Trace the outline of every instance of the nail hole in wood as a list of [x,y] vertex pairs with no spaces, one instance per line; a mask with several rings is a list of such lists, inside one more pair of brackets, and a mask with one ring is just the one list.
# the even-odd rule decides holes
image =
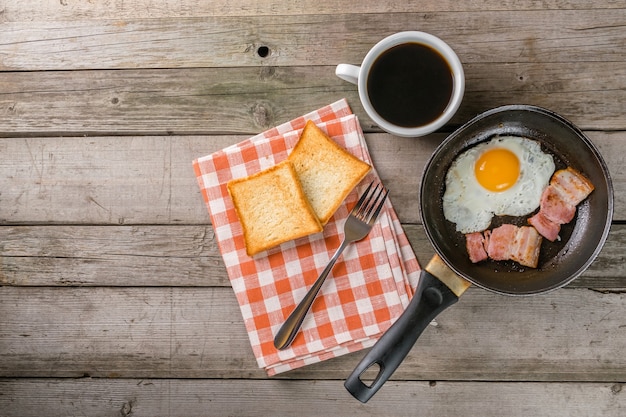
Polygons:
[[269,47],[265,46],[261,46],[257,49],[257,53],[259,57],[264,58],[268,56],[270,52]]

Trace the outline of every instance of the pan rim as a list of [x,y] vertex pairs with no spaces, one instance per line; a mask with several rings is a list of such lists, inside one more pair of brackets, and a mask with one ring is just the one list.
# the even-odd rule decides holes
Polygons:
[[[420,214],[426,234],[435,251],[452,271],[462,278],[481,288],[500,294],[514,296],[523,296],[539,294],[544,294],[562,287],[570,283],[582,274],[593,262],[601,251],[608,236],[612,222],[614,207],[614,197],[612,181],[608,168],[598,149],[580,129],[564,117],[550,110],[539,106],[520,104],[513,104],[496,107],[479,114],[464,124],[444,139],[432,154],[424,168],[420,188]],[[537,289],[527,290],[506,290],[485,284],[481,279],[471,275],[461,267],[457,266],[440,243],[431,223],[426,217],[425,200],[426,177],[429,177],[428,173],[442,156],[450,152],[451,143],[459,143],[461,137],[476,124],[493,116],[502,115],[502,113],[517,113],[519,112],[531,112],[552,119],[558,124],[571,131],[580,141],[597,162],[603,175],[607,193],[607,203],[606,218],[601,220],[603,229],[598,238],[593,243],[596,247],[578,267],[567,276],[555,283]]]

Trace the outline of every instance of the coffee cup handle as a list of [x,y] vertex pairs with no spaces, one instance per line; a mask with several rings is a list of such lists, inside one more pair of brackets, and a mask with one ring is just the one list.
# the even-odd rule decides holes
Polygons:
[[338,77],[353,84],[358,84],[358,80],[360,69],[360,67],[358,66],[347,64],[339,64],[336,68],[335,73]]

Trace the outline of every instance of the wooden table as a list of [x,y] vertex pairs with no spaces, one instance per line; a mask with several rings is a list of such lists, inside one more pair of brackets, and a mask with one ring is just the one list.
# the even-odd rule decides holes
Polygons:
[[[623,1],[532,0],[339,2],[213,0],[105,2],[1,0],[0,11],[0,414],[4,416],[196,416],[319,416],[401,415],[405,416],[626,416],[626,225],[626,6]],[[473,288],[428,328],[391,380],[367,405],[360,404],[343,389],[343,382],[363,355],[363,351],[269,378],[257,367],[192,169],[191,161],[345,96],[361,121],[370,150],[420,261],[426,263],[433,252],[426,239],[418,213],[418,190],[423,166],[436,145],[450,132],[477,113],[506,103],[534,104],[554,110],[581,127],[601,150],[615,185],[615,220],[606,245],[593,265],[568,287],[542,296],[514,299]],[[359,63],[368,49],[383,36],[402,30],[423,30],[443,38],[455,49],[465,66],[467,86],[464,102],[452,122],[441,131],[421,139],[399,139],[380,132],[362,110],[355,87],[333,76],[336,63]]]

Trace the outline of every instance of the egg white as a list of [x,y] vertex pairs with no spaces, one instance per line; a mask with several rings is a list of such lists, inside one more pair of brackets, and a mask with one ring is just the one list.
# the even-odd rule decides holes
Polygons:
[[[538,142],[525,138],[513,136],[502,136],[479,144],[460,154],[453,162],[446,175],[446,187],[443,198],[443,209],[445,218],[456,224],[456,230],[464,234],[486,230],[489,226],[494,215],[524,216],[531,213],[539,207],[541,196],[555,170],[555,166],[552,156],[543,152]],[[520,163],[520,171],[518,179],[513,186],[503,191],[497,192],[490,191],[480,185],[475,176],[474,169],[476,162],[483,153],[494,148],[503,148],[515,153]]]

